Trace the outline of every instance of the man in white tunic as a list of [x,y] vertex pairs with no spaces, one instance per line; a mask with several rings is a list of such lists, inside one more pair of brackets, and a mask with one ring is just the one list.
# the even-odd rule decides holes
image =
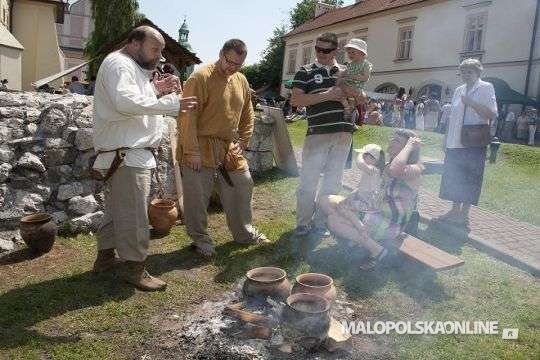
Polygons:
[[[98,252],[93,271],[100,272],[110,269],[115,263],[115,249],[121,260],[125,261],[125,280],[142,290],[149,291],[160,290],[166,288],[166,283],[159,279],[149,275],[145,268],[149,238],[149,226],[147,207],[151,181],[151,169],[156,168],[156,161],[150,149],[158,146],[165,125],[163,115],[177,116],[179,111],[188,111],[196,107],[195,97],[181,99],[179,79],[172,76],[150,83],[151,74],[162,57],[161,53],[166,43],[158,31],[148,26],[142,26],[133,30],[128,37],[128,43],[121,49],[108,55],[100,67],[95,84],[93,133],[95,150],[98,154],[93,167],[107,177],[105,195],[105,216],[98,232]],[[113,162],[121,162],[114,172]]]

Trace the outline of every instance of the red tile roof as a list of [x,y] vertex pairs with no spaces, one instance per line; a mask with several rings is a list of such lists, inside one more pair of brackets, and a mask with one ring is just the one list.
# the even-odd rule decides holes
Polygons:
[[348,20],[391,9],[422,2],[428,0],[366,0],[341,8],[333,9],[303,24],[297,28],[288,33],[283,37],[289,37],[301,33],[320,28]]

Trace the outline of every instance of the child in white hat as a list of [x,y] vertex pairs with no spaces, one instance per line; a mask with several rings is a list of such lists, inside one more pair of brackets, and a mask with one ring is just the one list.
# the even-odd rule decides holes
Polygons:
[[346,99],[343,99],[342,103],[346,111],[346,115],[350,116],[353,107],[362,104],[366,99],[365,89],[366,83],[369,79],[373,67],[371,63],[366,60],[367,54],[367,44],[364,40],[353,38],[344,46],[350,61],[347,65],[347,69],[339,75],[338,84],[345,93],[347,98],[354,100],[353,104]]
[[382,174],[385,166],[385,157],[384,152],[380,146],[376,144],[368,144],[359,150],[356,159],[356,164],[361,174],[360,179],[357,185],[357,189],[344,199],[331,206],[329,215],[332,213],[337,213],[350,221],[358,229],[364,233],[365,228],[362,222],[358,217],[358,213],[375,212],[380,211]]
[[368,144],[359,150],[356,159],[356,164],[360,174],[360,179],[357,185],[357,189],[343,201],[355,212],[364,211],[374,211],[378,209],[378,197],[380,190],[382,174],[385,166],[385,157],[384,152],[380,146],[376,144]]

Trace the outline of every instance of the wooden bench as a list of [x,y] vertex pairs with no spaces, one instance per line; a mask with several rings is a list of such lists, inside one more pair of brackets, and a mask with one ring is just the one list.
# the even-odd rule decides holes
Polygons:
[[459,258],[421,240],[409,234],[405,234],[397,241],[401,241],[401,244],[396,244],[400,253],[425,265],[435,271],[442,271],[458,267],[464,265],[464,261]]

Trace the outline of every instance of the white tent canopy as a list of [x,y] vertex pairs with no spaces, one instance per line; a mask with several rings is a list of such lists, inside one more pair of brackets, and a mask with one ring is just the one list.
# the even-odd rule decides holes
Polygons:
[[67,75],[85,66],[93,60],[90,60],[68,69],[53,75],[47,77],[37,81],[33,82],[32,85],[35,89],[37,89],[42,86],[51,82]]

